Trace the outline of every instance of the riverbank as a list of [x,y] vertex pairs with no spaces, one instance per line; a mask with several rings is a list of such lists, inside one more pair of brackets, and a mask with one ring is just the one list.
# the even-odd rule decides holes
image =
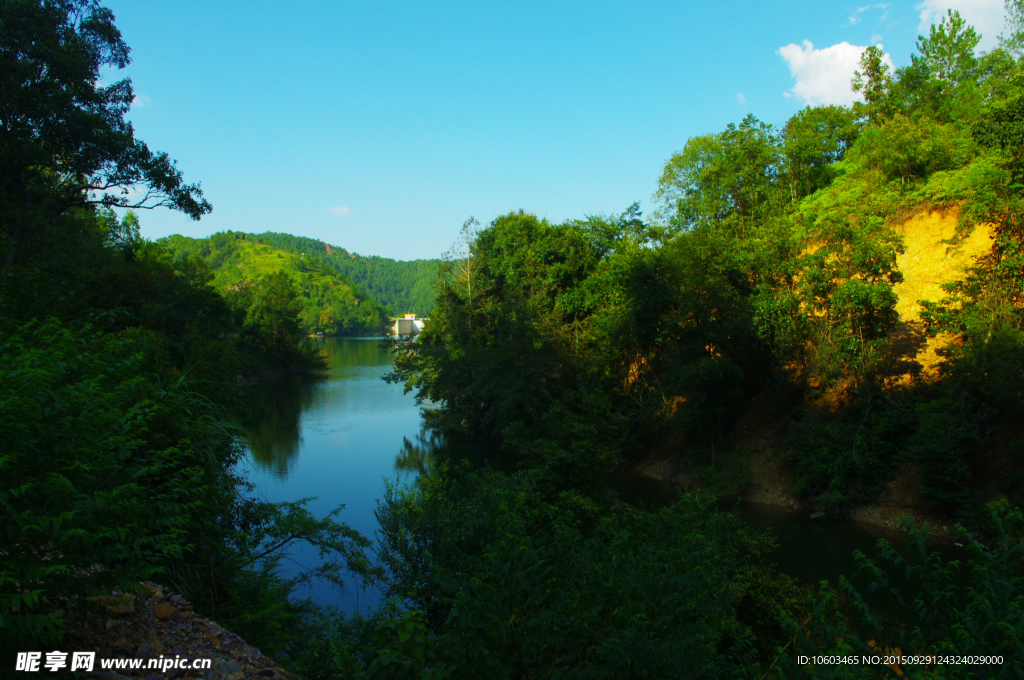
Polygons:
[[[786,432],[786,413],[794,404],[783,395],[772,394],[759,397],[748,404],[743,416],[725,440],[719,463],[727,471],[712,475],[695,471],[692,460],[688,457],[685,439],[677,436],[668,436],[649,451],[630,460],[624,469],[685,491],[704,491],[722,498],[736,498],[747,502],[814,513],[816,504],[794,492],[783,449]],[[903,530],[909,519],[916,526],[924,526],[933,536],[949,538],[955,535],[955,530],[948,521],[934,513],[920,497],[917,477],[912,466],[905,464],[872,503],[849,507],[846,519],[891,530]]]

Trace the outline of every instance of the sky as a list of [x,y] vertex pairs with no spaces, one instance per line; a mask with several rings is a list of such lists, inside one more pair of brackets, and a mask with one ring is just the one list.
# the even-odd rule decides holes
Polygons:
[[567,2],[562,0],[489,2],[306,2],[105,0],[132,52],[132,64],[122,71],[106,70],[101,82],[131,77],[137,98],[129,116],[138,138],[175,159],[188,182],[199,182],[215,210],[198,222],[166,209],[140,211],[142,235],[153,240],[175,233],[201,238],[218,231],[281,232],[317,238],[356,253],[406,260],[437,257],[450,248],[470,215],[485,223],[519,208],[554,222],[594,215],[618,215],[638,200],[645,215],[653,212],[652,195],[665,162],[693,136],[719,131],[751,114],[777,127],[806,105],[852,103],[849,82],[866,45],[881,45],[894,67],[908,64],[918,36],[955,8],[983,35],[981,51],[993,48],[1004,29],[1003,0],[931,0],[860,5],[824,0],[785,2]]

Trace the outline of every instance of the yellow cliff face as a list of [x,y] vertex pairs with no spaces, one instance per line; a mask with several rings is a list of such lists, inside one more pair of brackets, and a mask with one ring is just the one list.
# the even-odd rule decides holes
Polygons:
[[941,285],[961,278],[964,270],[977,257],[990,251],[992,243],[989,225],[978,225],[968,237],[958,244],[952,245],[944,242],[952,239],[956,234],[958,215],[956,211],[930,211],[919,213],[907,220],[896,229],[904,239],[905,251],[896,259],[905,281],[893,287],[899,298],[897,310],[903,322],[918,322],[921,309],[920,300],[939,301],[943,296]]
[[897,229],[904,241],[904,253],[898,256],[897,264],[905,280],[893,287],[899,299],[896,308],[906,335],[916,335],[920,340],[915,359],[920,366],[923,378],[933,377],[940,359],[936,351],[953,340],[948,334],[926,339],[921,336],[920,312],[922,300],[936,302],[945,297],[941,285],[959,279],[977,257],[990,251],[992,244],[991,228],[986,224],[977,225],[969,236],[955,245],[948,243],[956,234],[958,211],[923,211],[903,222]]

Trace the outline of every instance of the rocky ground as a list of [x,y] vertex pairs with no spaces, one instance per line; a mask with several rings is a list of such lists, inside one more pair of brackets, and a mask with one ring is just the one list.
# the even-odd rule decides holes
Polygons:
[[[99,599],[104,614],[73,622],[69,627],[71,643],[66,651],[93,651],[97,653],[94,669],[86,677],[115,679],[143,677],[152,680],[174,678],[185,680],[276,680],[294,677],[245,641],[211,620],[195,614],[192,606],[187,601],[154,583],[142,583],[136,591],[129,593],[116,593]],[[210,668],[198,670],[172,667],[164,672],[151,669],[102,670],[99,659],[150,659],[154,658],[191,660],[210,659]]]

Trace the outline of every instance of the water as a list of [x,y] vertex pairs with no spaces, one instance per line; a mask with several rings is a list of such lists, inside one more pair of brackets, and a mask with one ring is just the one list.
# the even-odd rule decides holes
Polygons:
[[[906,535],[890,529],[853,521],[839,521],[812,517],[809,511],[747,502],[737,502],[735,498],[718,501],[718,507],[724,511],[734,511],[749,525],[756,529],[769,531],[776,538],[777,546],[771,556],[780,570],[806,585],[816,585],[826,579],[835,585],[838,575],[852,576],[859,568],[853,553],[856,549],[871,558],[876,557],[878,540],[883,538],[899,548],[904,548],[908,541]],[[666,505],[678,496],[678,489],[637,473],[615,474],[608,482],[621,498],[632,504],[653,509]]]
[[[380,338],[326,338],[317,342],[329,368],[324,377],[294,376],[254,386],[249,397],[252,410],[248,459],[249,477],[261,495],[269,501],[292,501],[316,496],[306,507],[319,518],[343,503],[346,507],[337,518],[372,540],[377,524],[374,512],[385,491],[385,479],[407,482],[416,474],[396,467],[396,456],[421,434],[421,415],[412,395],[404,395],[402,385],[387,385],[380,377],[391,369],[390,354],[380,348]],[[379,597],[375,590],[361,590],[353,579],[343,594],[330,584],[320,583],[298,594],[351,611],[374,605]],[[318,557],[307,548],[292,555],[296,564],[306,567],[317,565]]]
[[[249,451],[250,479],[265,498],[272,501],[291,501],[316,496],[307,507],[317,516],[323,516],[342,503],[347,506],[338,518],[372,540],[378,525],[374,512],[384,493],[386,479],[408,482],[424,471],[421,415],[412,395],[404,395],[402,385],[388,385],[380,377],[391,369],[390,354],[380,348],[380,339],[327,338],[318,342],[329,367],[324,378],[296,376],[256,386],[249,396],[253,411]],[[773,556],[782,571],[807,584],[854,572],[853,550],[858,549],[872,556],[878,537],[895,538],[894,532],[852,522],[836,523],[813,519],[803,512],[743,502],[736,507],[741,517],[755,528],[772,530],[780,544]],[[609,481],[625,501],[655,507],[670,501],[676,491],[639,475],[617,475]],[[360,589],[354,580],[343,594],[329,584],[314,584],[307,592],[297,593],[351,612],[378,603],[378,592]],[[308,567],[316,564],[317,557],[308,550],[292,555],[296,563]]]

